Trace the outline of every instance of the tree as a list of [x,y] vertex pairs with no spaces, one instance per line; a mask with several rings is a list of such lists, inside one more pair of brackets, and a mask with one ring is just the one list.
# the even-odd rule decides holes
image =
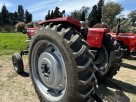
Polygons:
[[48,18],[50,19],[51,18],[50,9],[48,12]]
[[25,14],[25,22],[28,23],[32,21],[32,14],[30,14],[26,9]]
[[81,21],[85,21],[85,12],[83,10],[81,17]]
[[132,24],[132,26],[136,26],[136,10],[131,11],[128,15],[128,18]]
[[52,9],[51,14],[51,19],[54,19],[54,13]]
[[130,29],[132,26],[131,22],[127,19],[126,19],[121,23],[120,32],[129,33],[130,31]]
[[29,22],[33,21],[32,20],[32,16],[33,17],[31,13],[30,12],[27,20]]
[[1,13],[1,26],[4,26],[8,24],[9,22],[9,14],[7,9],[5,5],[3,5]]
[[2,19],[1,21],[2,17],[2,14],[0,12],[0,26],[2,26]]
[[48,15],[46,15],[45,18],[45,20],[49,20]]
[[8,25],[13,25],[14,21],[13,22],[14,18],[14,13],[11,13],[10,11],[8,18],[9,16],[8,20],[9,18],[9,22]]
[[29,13],[26,9],[25,14],[25,22],[28,23],[29,23],[28,19],[29,17]]
[[100,23],[99,18],[99,12],[97,8],[97,5],[94,5],[92,10],[90,14],[89,15],[88,19],[89,23],[89,27],[93,27],[95,24]]
[[17,24],[18,22],[18,14],[15,10],[13,17],[13,25]]
[[99,15],[98,19],[98,23],[101,23],[102,15],[103,10],[104,0],[100,0],[97,5],[98,7],[98,17]]
[[65,17],[65,10],[63,10],[62,13],[63,17]]
[[58,10],[61,8],[57,7],[56,7],[54,11],[54,17],[57,18],[61,17],[61,12]]
[[24,10],[22,5],[18,5],[18,18],[19,22],[23,22],[24,20]]
[[102,11],[104,3],[104,0],[100,0],[97,5],[94,5],[92,10],[90,14],[89,15],[88,19],[89,23],[89,27],[93,27],[95,24],[100,23],[101,23],[102,15]]
[[122,12],[120,11],[123,11],[123,8],[120,4],[112,2],[110,2],[106,3],[103,7],[103,12],[102,21],[108,25],[110,29],[111,30],[115,24],[115,20],[117,16],[118,15]]
[[79,20],[81,20],[81,12],[77,10],[75,10],[75,11],[71,13],[71,17],[73,17]]
[[56,7],[54,11],[52,9],[51,13],[49,9],[47,16],[46,14],[45,19],[46,20],[57,18],[64,17],[65,15],[65,10],[64,10],[61,12],[60,12],[58,7]]
[[[80,10],[76,10],[75,11],[71,13],[71,17],[75,17],[77,19],[81,21],[81,20],[84,20],[84,18],[86,19],[87,17],[86,17],[89,9],[89,7],[85,7],[84,5]],[[84,17],[85,16],[85,17]]]

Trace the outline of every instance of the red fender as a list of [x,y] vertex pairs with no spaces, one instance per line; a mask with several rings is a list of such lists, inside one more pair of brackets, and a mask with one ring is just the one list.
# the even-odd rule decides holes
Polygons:
[[90,46],[91,47],[96,48],[100,48],[102,44],[103,37],[104,33],[107,33],[108,31],[108,29],[106,28],[89,28],[87,36],[87,41]]
[[52,22],[66,22],[70,24],[75,27],[78,31],[80,31],[81,25],[81,23],[79,22],[80,21],[72,17],[62,17],[64,18],[59,18],[47,20],[39,22],[39,25],[41,25]]
[[[46,20],[39,22],[39,25],[42,25],[47,24],[53,22],[57,22],[55,23],[59,22],[63,22],[64,23],[65,21],[67,25],[67,23],[73,26],[76,30],[80,31],[81,25],[81,24],[77,19],[70,17],[64,17],[62,18],[58,18],[54,19]],[[32,36],[34,36],[34,33],[39,29],[37,28],[27,28],[27,35],[31,37]]]

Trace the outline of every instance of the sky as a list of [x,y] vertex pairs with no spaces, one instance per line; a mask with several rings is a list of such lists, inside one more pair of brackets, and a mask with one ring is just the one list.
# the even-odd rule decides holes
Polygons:
[[[48,12],[48,10],[54,10],[56,6],[60,8],[60,11],[64,10],[66,11],[66,15],[70,14],[71,12],[75,10],[79,10],[82,6],[85,6],[90,7],[90,12],[92,8],[92,6],[93,6],[98,3],[99,0],[0,0],[0,11],[2,7],[5,4],[9,12],[12,12],[17,11],[18,7],[18,5],[23,5],[24,10],[28,9],[27,10],[31,13],[32,13],[33,17],[33,20],[44,20],[45,18],[45,16]],[[121,4],[124,8],[124,11],[121,13],[126,16],[126,15],[131,12],[129,11],[136,10],[136,0],[110,0],[111,1]],[[109,0],[105,0],[105,2],[109,1]]]

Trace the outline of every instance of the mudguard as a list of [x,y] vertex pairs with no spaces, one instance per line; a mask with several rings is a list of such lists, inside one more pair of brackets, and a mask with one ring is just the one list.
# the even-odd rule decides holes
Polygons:
[[41,25],[52,22],[64,22],[68,23],[72,25],[79,31],[81,27],[81,23],[76,19],[72,17],[62,17],[64,18],[59,18],[47,20],[39,22],[39,25]]
[[[80,22],[76,19],[71,17],[62,17],[64,18],[59,18],[47,20],[39,22],[39,25],[43,25],[51,22],[57,22],[55,23],[59,22],[63,22],[64,24],[64,21],[66,25],[67,23],[73,26],[76,30],[80,31],[81,26]],[[27,34],[29,37],[34,36],[35,32],[39,29],[37,28],[27,28]]]
[[90,46],[90,47],[95,48],[100,48],[102,44],[103,36],[105,33],[108,33],[108,29],[106,28],[89,28],[87,36],[87,41]]

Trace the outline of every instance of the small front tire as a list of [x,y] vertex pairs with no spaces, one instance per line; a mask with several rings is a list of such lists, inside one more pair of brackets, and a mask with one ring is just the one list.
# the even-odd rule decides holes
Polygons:
[[14,53],[12,56],[12,61],[14,69],[18,74],[20,74],[24,72],[24,67],[22,58],[20,54],[18,53]]

